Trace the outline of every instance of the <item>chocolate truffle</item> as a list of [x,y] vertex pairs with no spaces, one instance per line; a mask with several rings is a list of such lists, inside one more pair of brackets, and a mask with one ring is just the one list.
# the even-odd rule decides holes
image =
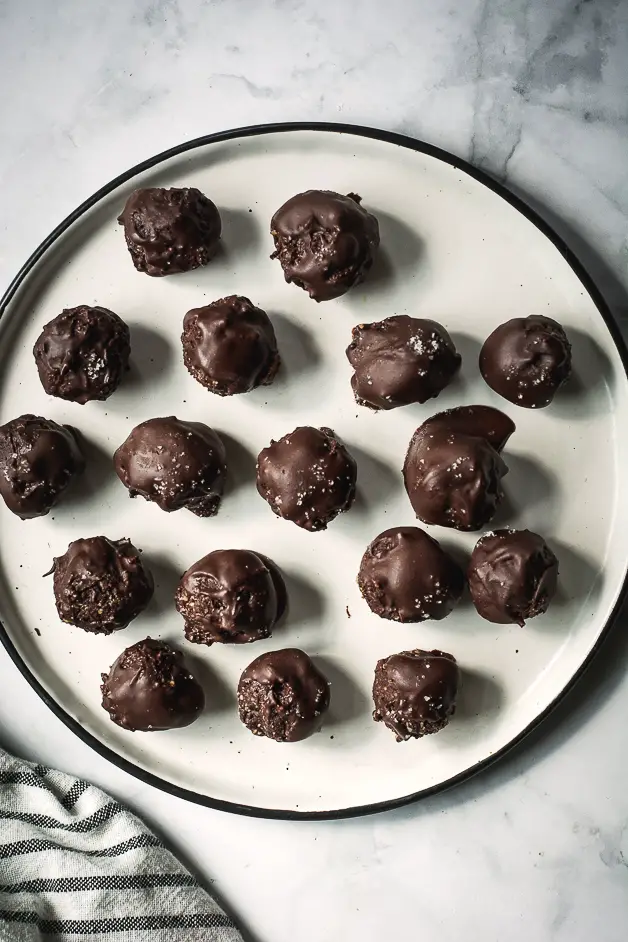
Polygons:
[[261,385],[271,385],[280,364],[280,360],[274,329],[266,313],[252,304],[247,298],[232,295],[200,308],[190,310],[184,317],[182,340],[184,362],[189,372],[199,383],[218,395],[227,396],[247,392]]
[[102,705],[116,724],[129,731],[149,731],[173,729],[188,726],[197,719],[205,704],[205,696],[202,688],[186,667],[181,653],[164,642],[147,638],[123,650],[107,674],[102,674]]
[[215,204],[196,188],[148,188],[138,189],[130,195],[118,220],[124,227],[127,246],[136,269],[153,277],[186,272],[207,264],[216,252],[221,234],[221,218]]
[[315,731],[322,715],[328,709],[330,698],[329,683],[303,651],[296,649],[285,649],[263,654],[254,660],[242,673],[238,686],[238,702],[240,719],[256,736],[264,736],[279,742],[293,742],[305,739]]
[[0,426],[0,494],[9,510],[23,519],[46,515],[61,497],[75,477],[84,471],[85,462],[73,429],[27,413]]
[[398,742],[438,732],[446,726],[454,712],[459,679],[459,673],[455,657],[439,650],[427,651],[416,649],[389,656],[377,662],[373,690],[374,709],[373,717],[375,721],[382,721],[395,735]]
[[215,642],[230,643],[246,643],[269,637],[285,605],[286,594],[282,579],[276,567],[259,554],[246,550],[217,550],[209,554],[190,567],[180,580],[175,599],[176,608],[185,620],[185,634],[189,641],[209,645]]
[[212,429],[200,423],[185,422],[172,416],[148,420],[135,427],[114,455],[115,470],[123,484],[128,488],[131,497],[141,496],[156,503],[163,511],[170,512],[185,508],[200,517],[209,517],[217,513],[224,487],[226,474],[226,458],[223,443]]
[[388,410],[412,403],[422,403],[437,396],[449,384],[460,368],[461,359],[447,331],[439,324],[431,320],[413,318],[405,315],[396,315],[371,324],[361,324],[353,328],[352,341],[345,354],[355,371],[351,383],[357,403],[375,410]]
[[33,352],[42,385],[47,394],[82,404],[92,400],[105,400],[115,391],[128,367],[130,351],[129,328],[118,315],[102,307],[83,306],[65,310],[45,326],[34,347]]
[[302,528],[312,531],[324,530],[338,514],[351,508],[355,495],[357,468],[355,461],[331,429],[305,426],[296,429],[260,452],[257,463],[257,489],[276,515],[292,521]]
[[545,612],[556,591],[558,572],[558,559],[540,535],[528,530],[501,529],[483,535],[476,545],[471,557],[468,570],[469,588],[474,605],[481,616],[491,622],[501,624],[513,623],[523,626],[527,620]]
[[398,527],[386,530],[373,540],[363,556],[358,577],[358,584],[362,595],[373,612],[381,617],[401,622],[418,622],[428,619],[440,620],[450,613],[462,594],[464,583],[463,573],[457,563],[443,550],[438,542],[418,527]]
[[511,420],[498,410],[485,406],[470,406],[449,410],[431,417],[416,430],[408,448],[403,471],[406,489],[416,516],[427,524],[436,524],[461,530],[477,530],[484,526],[493,516],[503,496],[500,479],[509,471],[499,453],[516,427]]
[[549,317],[534,315],[525,318],[513,318],[495,329],[486,340],[481,350],[479,361],[481,373],[488,385],[497,393],[514,404],[527,408],[543,408],[551,403],[556,392],[571,374],[571,346],[561,325]]
[[271,230],[276,250],[270,258],[278,258],[283,268],[285,280],[305,289],[316,302],[337,298],[363,280],[373,261],[374,254],[379,244],[379,229],[377,219],[361,206],[361,197],[351,193],[346,196],[327,190],[310,190],[293,196],[276,212],[271,221]]
[[153,594],[153,580],[151,574],[144,568],[138,551],[132,543],[125,539],[114,541],[102,536],[72,541],[63,557],[55,557],[52,568],[54,593],[58,614],[62,621],[94,633],[109,634],[116,630],[125,628],[148,604]]

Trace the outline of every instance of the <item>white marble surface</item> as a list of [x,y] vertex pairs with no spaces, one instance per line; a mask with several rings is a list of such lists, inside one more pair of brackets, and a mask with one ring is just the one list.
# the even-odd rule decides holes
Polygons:
[[[619,317],[628,318],[628,68],[628,6],[624,0],[449,0],[276,0],[91,0],[0,0],[0,193],[0,289],[4,288],[26,256],[61,218],[102,183],[135,162],[184,139],[223,128],[259,122],[308,119],[362,123],[406,132],[443,146],[493,172],[542,210],[589,266]],[[134,780],[95,755],[54,719],[0,651],[0,741],[17,752],[92,779],[141,812],[216,891],[255,942],[420,939],[424,942],[589,942],[623,942],[628,930],[628,753],[626,749],[628,620],[624,617],[586,677],[540,731],[495,768],[454,791],[399,812],[337,823],[283,823],[240,818],[185,804]]]

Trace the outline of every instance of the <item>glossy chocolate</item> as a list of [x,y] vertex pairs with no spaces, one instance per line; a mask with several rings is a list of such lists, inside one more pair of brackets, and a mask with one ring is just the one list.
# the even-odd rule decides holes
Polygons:
[[226,479],[226,458],[224,446],[216,433],[209,427],[199,423],[185,422],[171,416],[147,420],[134,428],[127,439],[114,453],[114,466],[119,478],[128,489],[131,497],[141,496],[155,503],[164,511],[171,512],[184,508],[201,517],[208,517],[217,514]]
[[379,229],[377,219],[361,206],[361,198],[355,194],[342,195],[328,190],[310,190],[293,196],[276,212],[271,221],[271,231],[275,244],[275,251],[270,258],[278,258],[283,268],[285,280],[305,289],[315,301],[325,301],[338,297],[363,280],[373,261],[374,254],[379,244]]
[[404,315],[396,315],[371,324],[361,324],[353,328],[352,341],[345,353],[354,370],[351,383],[357,403],[375,410],[388,410],[413,403],[422,403],[437,396],[449,384],[460,368],[461,358],[445,328],[434,321],[414,318]]
[[253,305],[247,298],[233,295],[199,308],[190,310],[184,317],[182,340],[184,362],[191,375],[210,391],[222,396],[227,396],[247,392],[261,385],[271,384],[280,365],[280,361],[274,329],[266,313]]
[[375,721],[382,721],[395,735],[398,742],[438,732],[446,726],[454,712],[459,680],[459,672],[455,658],[451,655],[438,650],[428,651],[417,649],[399,653],[378,661],[376,668],[373,689],[374,710],[373,717]]
[[244,671],[238,684],[238,702],[240,719],[256,736],[264,736],[279,742],[295,742],[306,738],[314,732],[320,724],[322,715],[328,708],[330,700],[329,683],[315,666],[307,654],[297,649],[285,649],[266,653],[255,659]]
[[33,352],[42,385],[48,395],[83,404],[92,400],[105,400],[115,391],[128,367],[130,348],[129,328],[118,315],[102,307],[83,306],[65,310],[45,326],[34,346]]
[[483,535],[476,545],[471,557],[468,569],[469,588],[473,602],[479,614],[489,621],[500,624],[514,623],[523,626],[525,621],[546,611],[556,591],[558,572],[558,559],[540,535],[528,530],[501,529]]

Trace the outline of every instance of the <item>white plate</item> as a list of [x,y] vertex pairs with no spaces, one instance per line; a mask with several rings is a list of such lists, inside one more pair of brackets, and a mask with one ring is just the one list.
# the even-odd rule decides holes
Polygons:
[[[389,134],[334,126],[277,126],[223,134],[184,145],[125,174],[77,210],[29,261],[5,298],[0,347],[0,422],[29,411],[78,427],[90,442],[87,478],[48,516],[24,523],[0,506],[3,640],[19,667],[60,718],[100,753],[163,789],[210,805],[256,814],[341,816],[392,806],[465,777],[502,752],[542,718],[589,659],[619,605],[627,569],[626,434],[628,391],[623,347],[593,284],[558,239],[533,213],[482,174],[430,146]],[[415,522],[399,471],[415,426],[442,408],[479,402],[496,405],[515,419],[517,429],[506,449],[509,510],[499,520],[544,534],[560,559],[560,594],[547,614],[522,629],[484,622],[466,601],[443,622],[403,626],[376,618],[361,599],[354,579],[365,547],[383,528]],[[286,198],[311,186],[360,193],[381,224],[381,253],[371,278],[341,299],[317,305],[296,287],[285,284],[279,263],[270,261],[269,217]],[[111,454],[138,421],[170,414],[207,423],[226,435],[232,468],[231,484],[218,517],[204,521],[183,510],[170,516],[140,499],[131,501],[112,471]],[[270,556],[287,574],[291,614],[270,640],[248,646],[200,646],[187,643],[171,599],[178,574],[213,548],[247,547]],[[447,326],[463,356],[462,377],[430,403],[376,415],[354,404],[345,352],[353,325],[395,313],[433,318]],[[311,534],[275,517],[254,488],[254,458],[263,445],[302,424],[331,426],[358,459],[359,496],[354,507],[322,533]],[[156,601],[126,631],[99,638],[59,623],[46,570],[72,539],[98,534],[132,538],[157,576]],[[226,400],[212,395],[192,380],[183,366],[178,339],[186,310],[232,293],[244,294],[271,314],[285,365],[273,386]],[[109,401],[80,406],[45,397],[30,352],[42,326],[64,308],[84,304],[104,304],[131,325],[133,372]],[[99,678],[123,648],[150,634],[179,644],[207,687],[208,709],[201,719],[185,731],[129,734],[113,724],[100,705]],[[224,251],[203,270],[157,280],[135,272],[116,218],[133,187],[196,185],[218,203],[224,224]],[[320,733],[299,744],[281,745],[254,737],[238,721],[234,693],[241,670],[260,652],[298,645],[315,657],[332,682],[332,708]],[[563,324],[572,340],[576,377],[550,408],[538,412],[519,409],[496,397],[478,375],[478,347],[497,323],[534,312],[551,315]],[[387,728],[371,720],[370,688],[376,659],[411,647],[438,647],[456,655],[464,674],[457,714],[445,732],[399,745]],[[431,528],[444,545],[469,553],[478,535]]]

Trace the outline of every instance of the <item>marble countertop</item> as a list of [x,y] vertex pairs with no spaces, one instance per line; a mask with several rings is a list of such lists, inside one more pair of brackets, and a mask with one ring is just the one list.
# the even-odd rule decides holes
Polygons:
[[[312,119],[367,124],[410,134],[450,150],[494,174],[539,209],[581,257],[628,330],[628,5],[620,0],[520,0],[452,0],[442,4],[421,0],[132,0],[122,3],[0,0],[0,68],[2,72],[0,174],[1,193],[0,292],[42,237],[86,196],[127,167],[182,140],[228,127],[263,122]],[[628,752],[626,748],[628,619],[622,618],[588,673],[540,730],[496,767],[450,792],[397,812],[343,822],[289,823],[240,818],[184,803],[130,778],[85,747],[46,709],[0,650],[0,741],[18,753],[91,779],[140,812],[237,917],[251,942],[305,942],[421,938],[422,942],[585,942],[624,942],[628,925]]]

